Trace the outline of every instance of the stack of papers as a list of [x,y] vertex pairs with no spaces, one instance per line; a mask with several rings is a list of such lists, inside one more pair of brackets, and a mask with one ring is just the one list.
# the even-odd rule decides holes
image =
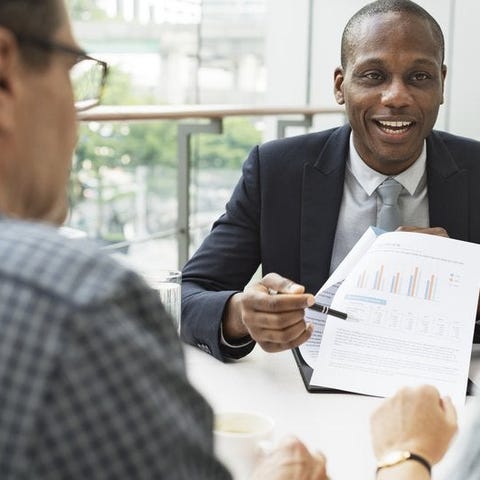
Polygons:
[[382,233],[371,226],[315,297],[318,302],[347,313],[347,321],[306,309],[306,319],[315,326],[314,335],[299,348],[299,352],[308,366],[314,369],[309,382],[310,387],[330,388],[378,396],[390,396],[403,386],[430,384],[438,388],[442,395],[449,395],[456,405],[462,405],[465,399],[474,328],[479,294],[480,264],[480,245],[442,237],[417,233],[401,232]]

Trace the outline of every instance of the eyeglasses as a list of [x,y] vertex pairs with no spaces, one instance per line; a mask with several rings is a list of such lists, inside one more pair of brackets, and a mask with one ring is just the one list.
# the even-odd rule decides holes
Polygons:
[[26,35],[16,34],[16,37],[19,43],[29,43],[48,51],[62,53],[76,57],[74,65],[70,70],[70,77],[74,94],[75,105],[76,111],[83,111],[93,107],[99,104],[105,87],[108,70],[108,66],[106,62],[94,58],[86,54],[83,50],[74,48],[57,42]]

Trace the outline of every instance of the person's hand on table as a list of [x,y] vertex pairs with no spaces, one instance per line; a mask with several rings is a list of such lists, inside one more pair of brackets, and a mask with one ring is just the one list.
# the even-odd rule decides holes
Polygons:
[[303,343],[312,335],[313,325],[307,324],[304,319],[304,309],[313,304],[315,300],[313,295],[304,293],[304,287],[274,273],[269,273],[258,282],[247,288],[243,292],[233,295],[227,304],[225,317],[223,321],[223,337],[228,341],[239,339],[248,335],[260,345],[266,352],[278,352],[296,347]]
[[[408,451],[421,456],[431,465],[438,463],[447,451],[449,444],[457,429],[457,418],[456,411],[449,397],[441,397],[438,391],[432,386],[423,386],[414,388],[404,388],[400,390],[392,397],[386,399],[374,413],[371,418],[371,426],[372,444],[376,458],[381,459],[390,452],[399,451]],[[408,478],[413,469],[417,469],[421,478],[428,473],[427,469],[418,462],[409,460],[392,467],[381,469],[377,478],[387,479]],[[405,476],[401,475],[405,470]]]
[[328,480],[326,469],[326,460],[323,454],[319,452],[311,453],[303,443],[294,437],[286,439],[273,451],[265,456],[258,464],[250,480]]

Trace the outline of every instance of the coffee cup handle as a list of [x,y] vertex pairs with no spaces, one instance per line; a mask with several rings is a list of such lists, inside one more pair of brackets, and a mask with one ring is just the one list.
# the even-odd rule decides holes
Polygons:
[[268,440],[263,440],[258,443],[256,449],[256,460],[258,461],[262,459],[271,453],[274,449],[274,444],[272,441]]

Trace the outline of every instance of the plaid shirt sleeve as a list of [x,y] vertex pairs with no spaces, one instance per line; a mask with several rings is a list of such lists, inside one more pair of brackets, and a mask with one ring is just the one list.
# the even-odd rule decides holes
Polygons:
[[30,274],[13,274],[20,270],[0,267],[0,301],[9,314],[0,313],[0,466],[2,479],[147,479],[230,479],[229,473],[212,457],[212,409],[187,381],[181,347],[174,328],[154,291],[149,289],[139,277],[118,265],[106,256],[65,251],[62,241],[57,241],[55,262],[63,264],[64,279],[30,282],[31,272],[36,270],[37,278],[48,277],[49,270],[62,278],[62,271],[48,263],[46,267],[40,267],[50,253],[43,237],[45,255],[31,252],[37,259],[29,267]]

